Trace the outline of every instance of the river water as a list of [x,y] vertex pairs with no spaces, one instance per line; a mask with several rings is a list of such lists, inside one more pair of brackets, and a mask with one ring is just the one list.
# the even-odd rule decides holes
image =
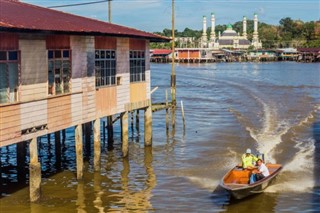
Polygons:
[[[114,149],[108,150],[107,145],[103,145],[102,154],[102,168],[100,173],[93,173],[92,153],[86,151],[84,180],[77,182],[75,175],[74,129],[68,129],[66,141],[63,146],[61,171],[55,167],[54,143],[48,144],[46,136],[39,143],[42,168],[42,199],[36,203],[29,203],[27,184],[16,184],[16,179],[14,146],[1,149],[1,160],[3,168],[2,192],[0,200],[0,212],[163,212],[320,212],[320,64],[306,64],[291,62],[278,62],[276,63],[232,63],[176,65],[178,107],[176,111],[169,111],[169,130],[166,129],[166,111],[158,111],[153,114],[153,147],[145,149],[143,145],[143,113],[141,113],[140,128],[129,128],[129,158],[124,160],[121,156],[120,129],[117,121],[115,128],[115,140]],[[280,163],[285,167],[275,181],[264,193],[239,201],[232,200],[218,185],[221,177],[231,168],[240,161],[241,156],[247,148],[264,153],[267,162]],[[165,90],[169,89],[171,68],[171,64],[152,64],[152,87],[160,87],[153,95],[153,102],[163,102],[165,98]],[[182,124],[180,101],[183,101],[185,111],[186,127]],[[172,121],[175,117],[174,128]]]

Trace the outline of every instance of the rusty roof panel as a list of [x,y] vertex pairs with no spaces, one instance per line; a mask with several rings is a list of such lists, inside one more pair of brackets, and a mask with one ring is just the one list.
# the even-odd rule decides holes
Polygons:
[[149,39],[152,41],[169,41],[169,38],[131,28],[109,23],[97,20],[79,16],[62,12],[33,5],[21,2],[17,0],[0,0],[0,28],[7,28],[17,30],[24,30],[47,31],[62,32],[88,34],[101,34],[117,36],[122,36],[135,37]]

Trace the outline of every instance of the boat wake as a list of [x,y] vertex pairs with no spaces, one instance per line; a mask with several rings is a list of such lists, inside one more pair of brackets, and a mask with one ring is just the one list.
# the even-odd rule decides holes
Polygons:
[[[319,104],[312,108],[310,102],[306,102],[309,106],[302,105],[294,107],[298,109],[292,109],[285,105],[286,109],[281,108],[282,105],[273,100],[269,97],[256,89],[245,85],[227,81],[227,83],[242,90],[252,99],[257,103],[258,108],[258,112],[251,112],[251,115],[234,109],[229,110],[243,127],[247,130],[249,134],[256,142],[256,148],[258,152],[265,154],[266,161],[272,163],[280,163],[285,165],[281,174],[278,178],[278,184],[270,186],[267,190],[268,192],[287,191],[307,191],[315,186],[314,167],[315,141],[311,136],[307,136],[305,132],[316,120],[316,116],[320,110]],[[295,117],[290,117],[290,113],[286,113],[278,114],[281,112],[291,111],[296,112]],[[290,159],[280,159],[278,157],[284,154]],[[292,151],[294,153],[284,153]],[[256,117],[252,116],[255,113]],[[244,105],[247,103],[241,103]]]

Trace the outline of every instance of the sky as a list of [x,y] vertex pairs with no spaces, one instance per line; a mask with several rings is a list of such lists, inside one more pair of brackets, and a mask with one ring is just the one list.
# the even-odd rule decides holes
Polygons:
[[[210,19],[211,13],[215,13],[216,25],[221,24],[231,24],[241,20],[244,15],[249,19],[253,19],[253,14],[257,12],[260,21],[270,24],[278,25],[281,18],[290,17],[295,20],[310,21],[315,21],[320,20],[320,0],[228,0],[175,0],[175,28],[181,32],[187,27],[196,30],[202,30],[202,17],[207,16],[207,26],[210,27]],[[131,27],[150,32],[157,32],[161,31],[165,28],[171,29],[172,0],[112,0],[112,22],[121,25]],[[56,8],[58,10],[91,18],[106,21],[108,20],[108,2],[79,6]],[[98,1],[99,0],[19,0],[23,2],[45,7],[70,4]]]

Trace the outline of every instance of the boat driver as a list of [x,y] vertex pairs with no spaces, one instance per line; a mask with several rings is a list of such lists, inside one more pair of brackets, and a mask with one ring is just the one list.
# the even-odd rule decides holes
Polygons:
[[242,156],[242,168],[245,169],[253,169],[255,168],[255,164],[258,159],[258,158],[251,153],[251,149],[249,147],[244,154]]

